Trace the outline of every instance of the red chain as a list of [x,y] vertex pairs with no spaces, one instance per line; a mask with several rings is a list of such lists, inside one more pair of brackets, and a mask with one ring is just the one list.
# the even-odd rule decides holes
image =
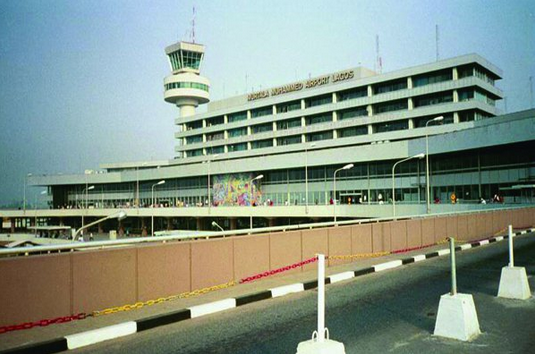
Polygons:
[[253,281],[280,273],[291,270],[304,265],[315,262],[317,261],[317,257],[313,257],[313,258],[308,259],[301,262],[295,263],[291,265],[268,271],[251,276],[243,278],[239,281],[240,284]]
[[45,319],[33,322],[28,322],[21,324],[0,327],[0,334],[12,331],[28,329],[39,326],[42,327],[52,324],[69,322],[75,320],[80,320],[84,319],[89,316],[85,313],[80,313],[75,315],[69,316],[59,317],[51,319]]

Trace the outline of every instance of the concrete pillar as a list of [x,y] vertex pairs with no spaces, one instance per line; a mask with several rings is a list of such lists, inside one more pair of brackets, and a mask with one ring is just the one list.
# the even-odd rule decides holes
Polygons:
[[459,95],[457,90],[454,90],[453,93],[453,102],[459,102]]
[[250,110],[247,110],[247,120],[250,120],[251,118],[252,117],[251,112]]
[[368,85],[367,88],[367,95],[368,97],[372,97],[373,95],[373,89],[371,85]]
[[334,111],[332,113],[332,121],[335,122],[338,120],[337,117],[337,113],[338,112]]
[[458,72],[457,67],[455,67],[451,70],[453,70],[452,75],[453,80],[458,80]]
[[372,124],[368,124],[368,134],[373,134],[373,128]]
[[332,95],[332,101],[333,103],[337,103],[337,95],[334,91]]
[[224,124],[226,125],[228,122],[228,115],[224,115],[223,118],[224,116]]
[[408,122],[408,128],[410,129],[414,129],[414,119],[409,119]]
[[412,89],[413,88],[413,84],[412,77],[408,77],[407,80],[407,87],[408,89]]
[[305,109],[306,108],[305,101],[304,99],[301,99],[301,109]]
[[373,116],[373,109],[372,105],[367,105],[367,108],[366,109],[368,113],[368,116]]
[[453,117],[454,123],[459,123],[459,114],[458,112],[454,112]]
[[203,228],[202,229],[203,223],[203,219],[199,217],[197,218],[196,219],[196,227],[197,231],[201,231]]
[[413,110],[414,108],[414,103],[412,98],[408,98],[408,110]]
[[236,230],[237,226],[237,218],[230,218],[230,230]]
[[272,114],[274,115],[278,114],[277,113],[276,105],[273,105],[272,108]]
[[172,230],[172,218],[169,217],[165,219],[167,219],[167,228],[168,232],[170,230]]

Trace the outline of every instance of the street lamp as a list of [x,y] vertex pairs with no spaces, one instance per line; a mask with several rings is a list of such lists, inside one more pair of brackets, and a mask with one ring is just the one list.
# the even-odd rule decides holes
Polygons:
[[310,147],[311,148],[316,146],[316,143],[311,143],[309,147],[307,146],[305,148],[305,211],[307,215],[308,213],[308,148]]
[[24,215],[26,211],[26,192],[27,178],[32,176],[32,173],[28,173],[24,178],[24,182],[23,187],[24,185],[23,192],[23,205]]
[[212,221],[211,225],[213,226],[211,227],[215,227],[219,228],[223,233],[225,231],[221,226],[214,221]]
[[74,233],[73,232],[72,240],[74,241],[79,233],[84,229],[88,228],[104,221],[110,219],[118,219],[119,222],[127,217],[127,215],[125,211],[119,211],[119,212],[105,217],[91,223],[80,228]]
[[432,119],[426,122],[425,126],[426,130],[426,184],[426,213],[429,214],[430,212],[430,184],[429,163],[429,156],[428,137],[428,133],[427,128],[429,123],[442,121],[444,118],[443,116],[439,116],[437,117]]
[[[37,194],[34,199],[34,220],[35,232],[35,236],[37,236]],[[42,190],[39,195],[43,195],[47,193],[47,191],[46,190]]]
[[[261,174],[252,179],[249,183],[250,191],[250,205],[252,208],[253,196],[253,187],[252,183],[253,181],[262,179],[264,176]],[[250,228],[252,231],[253,227],[253,218],[252,214],[253,212],[251,208],[250,219]]]
[[153,237],[154,235],[154,208],[155,204],[154,195],[154,189],[156,186],[164,184],[166,181],[164,180],[162,180],[152,185],[151,190],[152,209],[151,216],[151,233]]
[[392,196],[393,214],[394,218],[396,216],[395,197],[395,167],[399,164],[406,161],[417,158],[420,159],[424,158],[426,156],[423,152],[419,154],[415,155],[401,160],[395,163],[392,168]]
[[[89,190],[93,190],[96,187],[93,185],[90,186],[83,189],[82,194],[83,196],[85,193],[85,203],[84,208],[87,209],[88,205],[87,207],[88,192]],[[84,221],[84,216],[87,211],[85,209],[82,213],[82,229],[84,228],[84,224],[85,220]]]
[[346,170],[350,169],[354,167],[354,164],[350,163],[352,164],[348,164],[343,167],[336,170],[335,169],[334,175],[334,179],[333,194],[334,194],[333,198],[334,208],[333,212],[334,216],[334,220],[335,224],[337,220],[336,211],[336,173],[342,170]]
[[208,200],[209,214],[211,210],[212,201],[211,198],[211,183],[210,179],[211,169],[211,160],[216,158],[220,155],[218,154],[216,154],[210,157],[207,162],[208,166],[208,174],[207,178],[208,190]]

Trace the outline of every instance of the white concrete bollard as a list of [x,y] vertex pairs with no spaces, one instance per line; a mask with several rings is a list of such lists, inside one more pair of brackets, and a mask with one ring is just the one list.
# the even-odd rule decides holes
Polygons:
[[525,300],[531,298],[531,293],[527,277],[526,271],[524,267],[514,267],[514,260],[513,235],[512,225],[509,225],[509,251],[510,261],[508,266],[502,268],[502,269],[498,293],[498,297],[512,299]]
[[457,293],[455,253],[455,240],[450,237],[450,255],[452,280],[451,278],[452,289],[450,293],[442,295],[439,304],[436,323],[435,324],[434,335],[455,339],[463,341],[468,341],[475,338],[481,333],[476,310],[472,295],[468,294]]
[[329,339],[329,333],[327,328],[325,328],[325,256],[319,253],[318,258],[318,322],[317,320],[318,327],[317,331],[314,331],[311,340],[300,342],[297,348],[297,354],[345,354],[345,347],[342,343]]

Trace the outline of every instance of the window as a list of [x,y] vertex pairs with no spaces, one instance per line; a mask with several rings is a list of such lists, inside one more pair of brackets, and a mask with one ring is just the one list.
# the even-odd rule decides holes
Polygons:
[[[431,115],[433,116],[428,116],[416,118],[414,120],[414,124],[415,128],[418,128],[425,127],[426,123],[431,120],[438,116],[436,115]],[[448,113],[444,114],[439,114],[444,117],[443,120],[437,122],[429,123],[428,126],[434,126],[453,123],[453,113]]]
[[271,139],[264,139],[266,140],[253,141],[251,145],[252,149],[256,149],[263,148],[272,147],[273,145],[273,140]]
[[472,88],[468,88],[470,89],[463,89],[458,91],[459,99],[459,101],[466,101],[470,100],[474,98],[474,89]]
[[207,127],[209,127],[215,125],[219,125],[224,123],[224,117],[222,116],[218,116],[220,117],[215,117],[207,119],[206,118],[206,123]]
[[224,133],[222,132],[214,132],[216,133],[206,134],[206,140],[208,141],[212,141],[224,139]]
[[198,135],[194,136],[186,137],[186,143],[189,144],[199,143],[203,141],[202,135]]
[[375,114],[379,114],[388,112],[401,110],[408,109],[408,107],[407,100],[404,99],[402,100],[385,102],[385,103],[374,105],[374,112]]
[[273,125],[270,121],[270,123],[268,123],[257,125],[252,126],[252,130],[253,134],[261,133],[263,132],[272,131],[273,129]]
[[333,139],[333,131],[327,131],[323,132],[313,133],[306,135],[306,141],[309,142],[325,140]]
[[310,125],[318,124],[326,122],[332,122],[332,113],[328,112],[329,113],[325,113],[317,115],[306,117],[306,122],[307,126]]
[[286,120],[277,122],[277,130],[284,130],[302,126],[301,122],[301,118],[296,118],[294,119]]
[[276,109],[277,113],[282,113],[289,112],[295,110],[301,109],[301,102],[299,101],[291,101],[293,102],[288,102],[282,103],[276,106]]
[[444,93],[439,93],[421,96],[413,98],[414,108],[440,104],[444,103],[453,102],[453,92],[442,92]]
[[202,128],[203,126],[203,124],[201,120],[197,121],[196,121],[184,124],[186,125],[186,130],[190,130]]
[[192,82],[172,82],[174,83],[170,83],[163,85],[165,86],[165,90],[178,89],[184,88],[189,89],[197,89],[202,90],[208,92],[209,90],[209,86],[205,84]]
[[408,129],[408,120],[399,120],[401,121],[388,122],[375,124],[373,127],[375,133],[389,132],[392,131],[403,130]]
[[331,93],[326,95],[318,96],[309,98],[305,100],[305,107],[308,108],[321,105],[328,104],[332,103],[332,97]]
[[342,120],[363,116],[367,116],[368,114],[366,107],[356,107],[358,108],[354,108],[341,111],[338,112],[338,120]]
[[272,106],[266,106],[268,107],[263,107],[251,110],[251,117],[254,118],[273,114],[273,111]]
[[348,90],[342,91],[338,93],[337,94],[337,101],[343,101],[367,96],[367,88],[366,86],[364,87],[355,88]]
[[239,121],[246,120],[247,118],[247,114],[244,110],[244,112],[240,112],[231,114],[228,115],[228,123],[238,122]]
[[301,143],[302,142],[301,137],[300,135],[294,135],[296,136],[282,137],[278,138],[277,141],[277,145],[280,146],[295,144]]
[[406,89],[407,87],[407,79],[403,78],[404,79],[400,79],[379,84],[374,85],[373,90],[374,94],[380,94],[399,90]]
[[236,144],[232,144],[228,146],[228,152],[232,152],[243,151],[247,150],[247,143],[240,143]]
[[352,127],[338,130],[338,137],[341,138],[349,137],[353,136],[366,135],[368,132],[368,127],[366,126],[360,126],[356,127]]
[[228,131],[228,137],[231,138],[247,135],[247,127],[241,127],[243,128],[232,129]]
[[187,156],[189,157],[202,156],[203,154],[203,150],[201,149],[195,149],[197,150],[192,150],[187,152]]
[[462,66],[458,68],[458,78],[461,79],[467,77],[473,76],[474,72],[474,69],[472,65],[467,65],[469,66]]
[[213,147],[207,148],[207,152],[209,155],[220,154],[224,153],[224,146],[215,146],[217,147]]
[[419,75],[413,77],[413,87],[419,87],[431,84],[452,80],[453,78],[452,73],[452,69],[445,69],[447,70],[436,71],[438,72],[427,73]]

